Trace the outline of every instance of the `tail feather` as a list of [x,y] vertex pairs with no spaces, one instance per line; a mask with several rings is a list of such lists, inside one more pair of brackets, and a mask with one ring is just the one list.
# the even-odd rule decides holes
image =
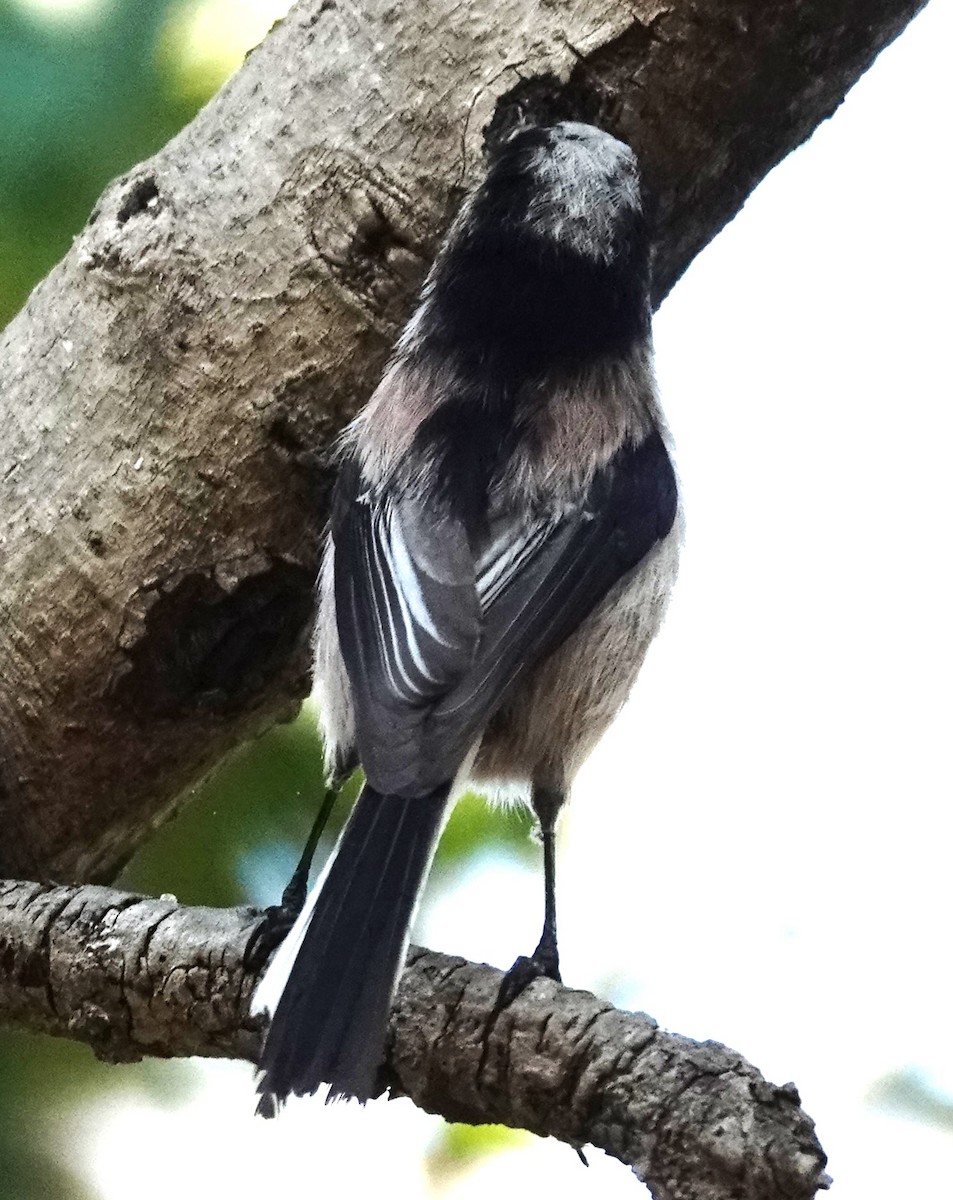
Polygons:
[[325,877],[259,985],[252,1008],[270,1010],[273,1017],[261,1056],[259,1090],[264,1099],[258,1110],[268,1115],[290,1094],[311,1094],[323,1083],[331,1084],[331,1096],[351,1096],[363,1101],[373,1095],[383,1056],[389,1010],[419,893],[432,859],[445,814],[450,785],[411,800],[382,794],[365,785]]

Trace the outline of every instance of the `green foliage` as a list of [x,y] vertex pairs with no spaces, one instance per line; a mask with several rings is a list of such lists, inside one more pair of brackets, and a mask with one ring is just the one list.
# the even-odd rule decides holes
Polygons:
[[108,181],[163,145],[194,113],[219,82],[210,78],[205,94],[181,94],[169,86],[168,65],[158,50],[174,4],[173,0],[124,0],[103,5],[94,16],[81,21],[44,22],[6,0],[0,0],[0,262],[0,327],[15,314],[38,279],[64,254]]
[[470,858],[476,847],[505,850],[529,863],[538,863],[540,852],[531,839],[532,819],[525,809],[503,809],[491,807],[481,796],[466,794],[458,803],[442,835],[435,866],[436,871],[443,874],[457,869]]
[[434,1182],[445,1182],[454,1175],[464,1172],[480,1160],[503,1150],[518,1148],[529,1144],[533,1139],[533,1134],[501,1125],[487,1125],[473,1126],[461,1124],[446,1124],[440,1131],[427,1155],[427,1172]]
[[[184,904],[232,905],[242,903],[267,903],[276,900],[298,857],[324,794],[322,748],[313,713],[307,705],[293,723],[274,727],[257,740],[234,751],[203,782],[182,798],[179,815],[156,833],[133,858],[118,881],[118,886],[152,894],[171,892]],[[347,792],[333,814],[323,842],[327,848],[347,812]],[[260,877],[274,875],[275,890],[269,896]],[[347,790],[354,792],[357,780]]]
[[89,1086],[88,1067],[94,1060],[82,1047],[22,1033],[3,1031],[0,1041],[0,1164],[0,1200],[23,1200],[27,1197],[49,1197],[53,1200],[84,1200],[88,1193],[56,1153],[55,1142],[56,1118]]
[[0,1200],[94,1200],[82,1175],[82,1163],[77,1161],[76,1145],[68,1133],[77,1128],[84,1104],[94,1097],[99,1104],[131,1094],[146,1095],[158,1103],[180,1103],[187,1095],[195,1074],[189,1062],[149,1060],[119,1068],[97,1061],[88,1049],[78,1043],[10,1030],[0,1030],[0,1191]]

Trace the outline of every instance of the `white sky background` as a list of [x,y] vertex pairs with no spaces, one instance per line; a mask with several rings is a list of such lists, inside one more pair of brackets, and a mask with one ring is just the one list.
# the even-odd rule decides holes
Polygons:
[[[650,1012],[667,1028],[732,1045],[777,1082],[795,1080],[828,1152],[838,1200],[950,1200],[953,1135],[878,1110],[866,1097],[881,1076],[914,1065],[953,1097],[953,1023],[951,1019],[949,686],[953,665],[949,460],[953,443],[950,370],[950,88],[951,6],[935,0],[853,90],[840,112],[771,175],[674,290],[655,323],[658,373],[677,448],[689,532],[676,599],[630,704],[580,779],[561,842],[560,923],[565,978]],[[188,1179],[191,1195],[387,1194],[395,1200],[429,1193],[420,1157],[439,1125],[404,1101],[357,1106],[293,1105],[277,1123],[251,1119],[251,1071],[240,1064],[203,1064],[203,1089],[172,1112],[143,1101],[84,1117],[83,1139],[101,1200],[126,1200],[131,1177],[139,1200],[166,1198],[170,1179]],[[505,965],[536,943],[542,881],[489,862],[437,905],[420,936],[436,947]],[[538,1142],[493,1158],[442,1191],[449,1200],[498,1195],[637,1197],[644,1191],[622,1167],[596,1157],[588,1174],[563,1145]],[[141,1173],[159,1137],[169,1173]]]

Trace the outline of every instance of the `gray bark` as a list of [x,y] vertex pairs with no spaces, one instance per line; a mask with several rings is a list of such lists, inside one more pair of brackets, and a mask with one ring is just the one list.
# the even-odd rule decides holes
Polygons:
[[[108,878],[187,786],[229,747],[293,711],[308,687],[307,635],[312,586],[331,477],[327,448],[372,389],[443,229],[479,170],[485,138],[522,112],[593,119],[637,147],[658,214],[656,303],[768,171],[834,110],[850,86],[925,0],[638,0],[398,4],[391,0],[303,0],[227,86],[169,146],[110,186],[67,255],[0,338],[0,874],[85,880]],[[825,1183],[822,1154],[793,1087],[775,1088],[731,1050],[663,1034],[648,1017],[619,1013],[588,995],[540,983],[494,1021],[498,972],[415,950],[397,996],[385,1083],[453,1119],[503,1121],[615,1153],[666,1200],[810,1196]],[[255,913],[188,909],[96,888],[0,882],[0,1018],[88,1042],[104,1058],[214,1053],[255,1060],[261,1030],[246,1015],[252,981],[242,964]]]
[[371,390],[448,217],[480,169],[484,135],[523,110],[600,120],[638,147],[658,211],[657,300],[662,298],[701,247],[733,216],[761,177],[836,107],[849,86],[922,5],[921,0],[590,0],[586,5],[509,0],[481,4],[302,1],[208,107],[160,153],[109,187],[67,257],[38,288],[0,340],[0,557],[0,874],[107,880],[153,824],[173,810],[178,794],[231,746],[292,711],[307,688],[311,590],[330,481],[327,450],[335,434]]
[[[454,1121],[503,1123],[561,1139],[573,1146],[596,1145],[631,1167],[659,1200],[805,1200],[827,1185],[825,1158],[793,1085],[776,1087],[736,1053],[714,1042],[699,1043],[661,1031],[648,1016],[618,1011],[592,995],[540,980],[499,1016],[494,1007],[502,973],[492,968],[413,948],[396,998],[382,1086]],[[174,900],[142,898],[95,886],[55,887],[0,881],[0,1020],[87,1042],[104,1060],[131,1061],[148,1054],[225,1056],[256,1061],[261,1025],[246,1012],[255,979],[245,966],[245,949],[259,917],[254,911],[182,908]]]

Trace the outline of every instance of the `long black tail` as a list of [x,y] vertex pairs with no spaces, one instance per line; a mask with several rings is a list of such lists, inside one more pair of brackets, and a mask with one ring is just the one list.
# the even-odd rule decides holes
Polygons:
[[434,853],[448,799],[449,784],[419,798],[406,799],[381,794],[365,784],[316,899],[311,899],[260,983],[253,1007],[272,1010],[272,1019],[260,1060],[259,1112],[270,1117],[289,1094],[312,1094],[323,1082],[331,1085],[330,1096],[353,1097],[363,1101],[372,1096],[383,1056],[389,1011],[417,899]]

